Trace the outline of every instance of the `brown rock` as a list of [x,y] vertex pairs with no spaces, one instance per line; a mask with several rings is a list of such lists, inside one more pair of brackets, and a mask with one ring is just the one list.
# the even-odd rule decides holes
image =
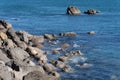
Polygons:
[[44,70],[48,72],[50,72],[56,70],[56,68],[51,64],[47,64],[43,65]]
[[52,40],[56,39],[56,35],[54,34],[46,34],[43,36],[47,39]]
[[66,43],[62,45],[61,48],[64,49],[69,47],[70,45]]
[[65,65],[65,63],[60,61],[56,61],[55,64],[55,66],[59,68],[63,68]]
[[0,20],[0,24],[3,26],[5,26],[3,27],[7,29],[12,28],[12,25],[8,22],[4,20]]
[[64,56],[60,57],[57,59],[63,62],[67,61],[68,59],[68,57]]
[[32,41],[35,45],[36,44],[43,43],[44,41],[44,37],[42,36],[33,36]]
[[81,13],[79,9],[75,6],[69,6],[67,9],[67,14],[70,15],[80,15]]
[[38,60],[38,64],[41,65],[45,65],[43,64],[47,63],[47,59],[46,55],[39,55],[41,56],[37,56]]
[[57,72],[55,71],[53,71],[49,73],[50,76],[54,76],[56,78],[60,78],[60,74]]
[[3,41],[4,40],[8,39],[7,35],[5,33],[1,32],[0,33],[0,37]]
[[68,36],[75,37],[76,35],[76,33],[74,32],[67,32],[65,33],[61,33],[58,35],[63,36]]

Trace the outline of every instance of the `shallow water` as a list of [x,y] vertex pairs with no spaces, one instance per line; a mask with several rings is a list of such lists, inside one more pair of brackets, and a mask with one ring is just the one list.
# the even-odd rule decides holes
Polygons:
[[[120,1],[118,0],[57,0],[59,1],[53,0],[31,0],[27,1],[23,0],[2,0],[0,4],[0,19],[5,19],[11,22],[16,30],[23,30],[27,31],[32,34],[40,35],[46,33],[54,33],[58,34],[61,32],[73,31],[77,33],[77,37],[73,39],[65,38],[63,42],[64,44],[65,42],[69,43],[73,42],[82,47],[76,49],[82,50],[80,51],[84,53],[84,55],[87,59],[86,61],[90,64],[94,65],[93,66],[88,68],[81,68],[77,66],[74,66],[75,63],[70,63],[73,69],[73,71],[68,73],[61,73],[62,77],[66,80],[120,80],[120,60],[119,62],[120,56],[120,45],[120,21],[120,9],[119,4],[120,6]],[[70,5],[74,5],[76,6],[83,12],[88,9],[96,9],[101,11],[101,13],[97,15],[87,15],[83,14],[79,16],[69,16],[65,14],[66,12],[66,8]],[[89,31],[95,31],[96,33],[97,34],[91,36],[85,33]],[[74,57],[73,60],[74,62]]]

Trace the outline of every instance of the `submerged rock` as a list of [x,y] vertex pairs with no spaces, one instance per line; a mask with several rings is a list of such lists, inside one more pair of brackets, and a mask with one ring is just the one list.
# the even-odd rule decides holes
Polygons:
[[56,39],[56,35],[54,34],[46,34],[43,36],[47,39],[52,40]]
[[64,49],[68,48],[70,45],[66,43],[62,45],[61,48]]
[[96,14],[101,12],[96,10],[90,9],[86,11],[83,13],[88,14]]
[[69,6],[67,9],[67,14],[70,15],[80,15],[81,13],[79,9],[75,6]]

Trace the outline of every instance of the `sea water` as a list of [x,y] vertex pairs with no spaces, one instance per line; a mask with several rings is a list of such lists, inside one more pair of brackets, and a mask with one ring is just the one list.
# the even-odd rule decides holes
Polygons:
[[[13,24],[15,30],[24,30],[32,34],[39,35],[41,35],[47,33],[53,33],[58,34],[61,32],[68,32],[72,31],[77,33],[77,37],[73,38],[74,43],[81,46],[80,48],[79,48],[84,55],[87,59],[87,63],[94,65],[88,68],[79,68],[81,67],[75,65],[74,60],[78,59],[78,64],[79,62],[78,58],[71,58],[73,59],[73,63],[70,63],[73,70],[72,72],[66,73],[61,73],[62,78],[65,80],[120,80],[120,0],[0,0],[0,19],[4,19],[7,20]],[[80,10],[81,10],[82,14],[78,16],[72,16],[66,15],[66,8],[71,5],[77,6]],[[94,9],[99,10],[102,12],[96,15],[87,15],[82,13],[88,9]],[[95,31],[96,33],[97,34],[91,36],[87,34],[85,34],[89,31]],[[67,40],[69,43],[69,40],[65,39],[67,43]]]

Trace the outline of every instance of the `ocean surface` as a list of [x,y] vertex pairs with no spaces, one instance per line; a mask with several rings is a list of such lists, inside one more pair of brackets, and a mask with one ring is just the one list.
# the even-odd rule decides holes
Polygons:
[[[77,38],[76,36],[73,40],[72,38],[72,42],[76,44],[81,46],[82,47],[76,49],[80,49],[83,54],[84,52],[84,58],[81,58],[75,57],[70,60],[70,64],[73,70],[73,71],[66,73],[61,73],[61,76],[63,80],[120,80],[120,0],[0,0],[0,19],[4,19],[7,20],[13,24],[15,30],[24,30],[32,34],[39,35],[41,35],[47,33],[53,33],[58,34],[61,32],[68,32],[72,31],[77,33]],[[69,5],[73,5],[78,7],[81,10],[82,14],[78,16],[72,16],[66,15],[66,9]],[[88,9],[96,9],[101,11],[102,12],[96,15],[87,15],[82,13]],[[81,60],[82,59],[86,60],[86,62],[93,65],[87,68],[82,68],[76,65],[77,63],[78,65]],[[90,31],[95,31],[96,33],[95,35],[91,35],[85,34]],[[63,41],[67,43],[71,42],[71,41],[70,39],[64,39]]]

